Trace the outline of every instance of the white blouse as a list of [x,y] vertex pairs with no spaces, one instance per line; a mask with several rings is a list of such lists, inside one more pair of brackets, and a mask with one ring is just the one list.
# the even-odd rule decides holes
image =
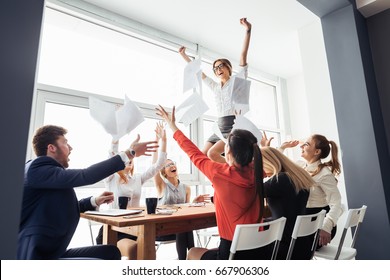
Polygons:
[[[118,200],[118,196],[127,196],[132,198],[129,202],[128,207],[140,207],[141,188],[144,183],[155,175],[164,166],[167,159],[167,153],[159,151],[158,161],[148,168],[144,173],[140,174],[135,174],[132,176],[128,175],[128,183],[120,183],[120,176],[116,173],[107,177],[104,181],[106,186],[106,190],[110,191],[114,193],[114,201],[109,204],[109,208],[119,209]],[[110,153],[111,157],[117,153],[118,145],[113,144]]]
[[231,115],[235,115],[235,108],[233,100],[232,89],[233,84],[234,76],[247,79],[248,75],[248,65],[244,66],[240,66],[239,72],[235,75],[233,75],[222,87],[220,82],[216,82],[208,76],[202,80],[214,93],[215,102],[217,109],[218,117],[222,117]]
[[[323,225],[322,229],[329,233],[331,233],[332,228],[336,225],[339,218],[342,215],[343,211],[341,203],[341,195],[339,190],[337,186],[337,180],[328,167],[323,167],[319,173],[312,177],[317,184],[310,189],[310,193],[307,205],[307,208],[324,207],[329,205],[330,211],[326,215]],[[310,164],[300,161],[297,163],[302,167],[309,172],[314,172],[317,168],[321,161],[319,160]]]

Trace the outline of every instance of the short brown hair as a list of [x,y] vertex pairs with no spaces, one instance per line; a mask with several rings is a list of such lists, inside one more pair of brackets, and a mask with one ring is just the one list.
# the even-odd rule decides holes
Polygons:
[[[232,66],[231,62],[227,59],[223,58],[220,58],[214,61],[212,66],[213,68],[214,69],[216,63],[219,62],[223,63],[228,69],[229,70],[229,74],[231,77],[232,73]],[[216,71],[212,71],[214,72]]]
[[37,156],[43,156],[47,155],[47,148],[49,144],[56,144],[57,139],[61,136],[63,136],[68,132],[65,128],[57,126],[51,125],[47,125],[37,129],[37,130],[33,138],[33,145],[34,151]]

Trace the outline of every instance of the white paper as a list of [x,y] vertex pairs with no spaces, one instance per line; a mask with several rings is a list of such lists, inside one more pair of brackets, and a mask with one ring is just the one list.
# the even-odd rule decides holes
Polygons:
[[92,118],[102,125],[106,132],[112,135],[117,133],[116,124],[116,115],[115,113],[116,109],[116,105],[111,103],[105,102],[97,98],[90,96],[89,99],[89,111]]
[[116,105],[111,103],[106,102],[94,97],[89,97],[89,103],[90,113],[91,117],[101,124],[107,133],[111,135],[114,140],[118,140],[123,136],[129,133],[141,123],[144,121],[144,117],[138,107],[126,96],[125,97],[124,105],[118,109]]
[[233,83],[231,88],[232,92],[232,98],[235,110],[238,112],[241,110],[241,114],[243,115],[249,111],[249,97],[251,81],[235,76],[233,79]]
[[184,69],[183,82],[183,93],[191,89],[197,88],[198,87],[200,93],[201,91],[201,70],[200,68],[201,62],[198,58],[188,63]]
[[193,122],[198,118],[204,114],[209,108],[207,105],[198,93],[195,92],[191,94],[179,105],[176,108],[175,114],[177,121],[181,122],[186,126],[187,126]]
[[259,143],[262,138],[262,135],[260,131],[250,120],[245,117],[241,115],[237,115],[235,120],[234,123],[232,130],[237,129],[242,129],[250,131],[257,139]]

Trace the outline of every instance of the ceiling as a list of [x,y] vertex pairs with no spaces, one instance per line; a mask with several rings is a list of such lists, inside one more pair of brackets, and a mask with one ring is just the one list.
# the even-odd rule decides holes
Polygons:
[[160,30],[194,43],[199,44],[230,59],[238,61],[241,51],[244,34],[244,29],[239,22],[239,18],[246,17],[252,24],[252,34],[248,57],[248,64],[264,72],[285,78],[289,78],[301,73],[302,69],[297,30],[319,19],[297,1],[292,0],[187,0],[85,0],[85,1]]

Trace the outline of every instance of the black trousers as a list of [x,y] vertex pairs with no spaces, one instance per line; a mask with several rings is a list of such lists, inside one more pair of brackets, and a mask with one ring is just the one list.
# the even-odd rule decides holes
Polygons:
[[112,245],[97,245],[95,246],[90,246],[84,247],[74,248],[67,250],[63,256],[62,255],[60,259],[93,259],[114,260],[120,260],[121,258],[121,254],[119,250],[116,246]]

